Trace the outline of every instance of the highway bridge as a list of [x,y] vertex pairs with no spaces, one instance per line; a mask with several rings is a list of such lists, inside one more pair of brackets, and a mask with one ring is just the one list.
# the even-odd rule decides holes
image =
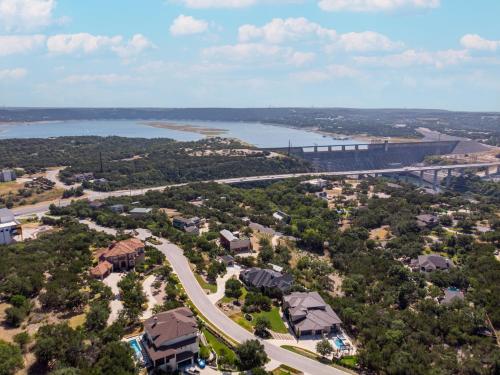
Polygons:
[[[370,175],[376,176],[406,173],[419,173],[422,180],[425,172],[429,172],[433,173],[433,185],[437,186],[439,172],[446,171],[449,178],[453,170],[463,171],[469,169],[484,170],[488,176],[493,168],[494,173],[500,173],[500,161],[496,162],[483,163],[463,164],[439,166],[418,166],[380,169],[374,170],[361,170],[326,172],[316,172],[283,174],[243,177],[213,180],[199,181],[199,183],[206,183],[213,182],[221,184],[238,184],[265,181],[273,181],[294,178],[329,176],[351,176]],[[103,199],[115,196],[140,195],[150,191],[161,191],[167,188],[170,188],[187,185],[189,183],[181,183],[141,189],[136,189],[122,190],[107,192],[85,191],[85,195],[81,198],[90,200]],[[17,207],[12,211],[18,216],[42,213],[48,211],[50,203],[45,202],[34,205]],[[55,203],[59,206],[65,206],[70,204],[73,199],[62,199]]]

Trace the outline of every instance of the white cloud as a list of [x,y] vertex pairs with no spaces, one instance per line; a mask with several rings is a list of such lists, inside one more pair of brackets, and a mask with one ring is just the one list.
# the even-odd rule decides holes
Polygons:
[[402,53],[384,56],[372,56],[368,57],[362,56],[354,58],[357,63],[378,66],[387,66],[396,68],[405,67],[416,65],[429,65],[434,66],[437,68],[442,68],[449,65],[455,65],[462,62],[467,61],[470,57],[467,50],[446,50],[434,52],[407,50]]
[[49,24],[53,22],[53,17],[52,15],[56,5],[56,0],[0,0],[0,24],[4,29],[9,31],[16,30],[30,30],[49,25]]
[[313,70],[298,72],[291,75],[292,78],[303,82],[312,83],[318,82],[325,81],[337,78],[352,78],[360,76],[362,74],[357,70],[345,65],[334,65],[329,65],[323,69],[319,70]]
[[299,18],[289,18],[285,19],[279,18],[274,18],[268,23],[261,27],[249,24],[243,25],[239,28],[239,40],[242,42],[247,42],[258,39],[261,39],[269,43],[282,43],[286,41],[292,41],[301,40],[312,37],[332,39],[336,38],[336,31],[332,29],[324,28],[320,25],[310,21],[305,18],[301,17]]
[[202,55],[206,58],[224,59],[235,62],[244,63],[254,63],[283,62],[292,65],[299,66],[311,61],[314,57],[313,53],[295,51],[291,48],[261,43],[238,43],[240,44],[216,46],[206,48],[202,51]]
[[124,58],[129,58],[137,55],[147,49],[155,48],[155,45],[144,36],[141,34],[135,34],[132,38],[123,45],[113,46],[110,48],[121,57]]
[[466,34],[461,38],[460,42],[463,47],[468,49],[481,50],[495,51],[500,48],[500,40],[496,41],[483,38],[476,34]]
[[208,24],[205,20],[196,19],[191,16],[186,16],[181,14],[175,19],[170,27],[170,33],[175,36],[188,35],[197,34],[205,32],[208,28]]
[[0,70],[0,80],[9,79],[19,79],[25,77],[27,74],[27,70],[23,68],[15,68],[11,69],[8,69]]
[[132,77],[127,75],[109,74],[85,74],[83,75],[72,75],[65,77],[62,81],[69,84],[88,83],[98,83],[113,84],[122,82],[133,81]]
[[49,52],[59,54],[65,54],[82,53],[87,54],[96,52],[102,50],[109,50],[124,58],[128,58],[138,54],[149,48],[154,48],[154,44],[141,34],[135,34],[129,41],[124,41],[122,35],[110,36],[93,35],[88,33],[79,33],[77,34],[62,34],[51,36],[47,39],[47,48]]
[[440,7],[440,0],[320,0],[318,4],[321,9],[327,11],[341,11],[364,12],[391,11],[402,8],[412,8],[416,9],[435,8]]
[[8,36],[0,36],[0,56],[4,56],[21,53],[25,53],[36,49],[44,45],[45,39],[45,35],[33,35],[19,36],[11,35],[13,36],[6,35]]
[[238,8],[247,7],[256,4],[258,0],[181,0],[184,5],[190,8]]
[[261,27],[250,24],[240,25],[239,32],[239,41],[245,43],[258,40],[268,43],[277,44],[297,41],[309,39],[317,39],[330,44],[326,47],[327,51],[331,51],[335,49],[342,49],[348,51],[387,51],[402,48],[405,44],[393,41],[388,37],[384,35],[373,31],[357,32],[352,32],[338,35],[335,29],[325,28],[318,24],[310,21],[305,18],[301,17],[299,18],[276,18]]
[[398,49],[404,46],[403,42],[396,42],[384,35],[373,31],[366,31],[364,32],[352,32],[340,35],[338,41],[330,47],[335,48],[339,47],[347,51],[388,51]]
[[119,36],[108,37],[108,36],[93,35],[88,33],[79,33],[75,34],[62,34],[50,36],[47,41],[47,47],[49,52],[55,53],[66,54],[83,52],[84,53],[91,53],[106,47],[119,46],[121,43],[123,38]]

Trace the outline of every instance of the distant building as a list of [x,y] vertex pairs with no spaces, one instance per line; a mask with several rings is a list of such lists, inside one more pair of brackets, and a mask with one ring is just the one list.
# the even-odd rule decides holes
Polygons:
[[421,228],[427,228],[431,229],[435,227],[439,224],[439,219],[437,216],[429,214],[421,214],[416,217],[417,223],[417,225]]
[[109,207],[109,208],[112,212],[117,213],[123,213],[125,210],[125,206],[122,204],[116,204]]
[[277,220],[278,221],[283,222],[288,224],[290,222],[291,218],[289,215],[281,211],[275,211],[277,212],[273,213],[273,218]]
[[464,300],[464,293],[457,288],[450,287],[450,288],[445,289],[444,294],[444,298],[443,296],[440,300],[440,304],[446,305],[451,303],[456,300]]
[[141,208],[137,207],[129,211],[129,213],[132,217],[139,218],[146,216],[152,212],[152,209],[150,208]]
[[179,216],[173,218],[172,223],[173,227],[177,228],[177,229],[185,231],[187,233],[195,235],[199,235],[200,231],[199,232],[199,228],[201,221],[199,217],[186,218]]
[[313,179],[301,182],[301,184],[305,185],[309,185],[314,187],[323,188],[327,186],[328,185],[328,181],[320,178],[316,178],[318,179]]
[[283,297],[283,309],[296,336],[299,337],[313,335],[323,335],[339,330],[342,322],[338,316],[329,305],[325,303],[321,296],[316,292],[296,292]]
[[199,348],[199,334],[198,325],[195,316],[189,308],[185,307],[182,307],[157,314],[148,319],[144,323],[145,333],[143,336],[142,343],[151,362],[153,368],[174,372],[180,369],[193,365],[198,358]]
[[144,258],[144,250],[145,246],[143,242],[136,238],[131,238],[126,240],[117,242],[111,245],[109,248],[100,250],[97,255],[99,264],[90,270],[90,274],[95,278],[102,279],[109,275],[110,272],[125,271],[134,268],[136,264]]
[[8,182],[16,180],[17,177],[15,171],[11,169],[4,169],[0,171],[0,182]]
[[222,255],[224,256],[220,256],[217,258],[219,262],[224,264],[228,267],[230,267],[234,266],[234,261],[235,263],[234,257],[230,255]]
[[82,173],[76,174],[72,176],[72,180],[79,182],[89,181],[93,179],[94,177],[93,173],[89,172],[87,173]]
[[14,214],[9,210],[3,207],[0,211],[0,245],[4,245],[12,243],[14,241],[13,237],[18,235],[22,235],[22,228],[20,222],[16,219]]
[[419,255],[417,259],[412,259],[410,264],[411,268],[415,271],[426,272],[432,272],[438,270],[448,270],[453,267],[453,262],[449,259],[437,254],[431,254],[429,255]]
[[220,244],[227,250],[237,252],[247,252],[252,250],[252,245],[250,239],[245,237],[238,237],[229,231],[225,229],[220,232]]
[[255,267],[245,270],[240,273],[240,279],[248,286],[259,289],[263,291],[271,291],[276,289],[284,293],[290,290],[294,280],[292,275],[279,272],[272,269],[263,269]]

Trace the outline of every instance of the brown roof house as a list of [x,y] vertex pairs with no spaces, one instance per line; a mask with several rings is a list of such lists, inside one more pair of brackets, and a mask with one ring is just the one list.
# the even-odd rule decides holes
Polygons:
[[342,323],[340,319],[330,306],[326,304],[318,292],[295,292],[283,297],[283,309],[288,319],[293,330],[297,337],[312,335],[323,335],[339,330]]
[[413,271],[427,272],[431,272],[439,270],[448,270],[453,267],[453,262],[449,259],[437,254],[431,254],[427,255],[419,255],[417,259],[412,259],[410,265]]
[[152,364],[155,369],[174,371],[178,369],[193,365],[198,357],[199,349],[199,334],[198,325],[193,313],[188,307],[181,307],[157,314],[148,319],[144,322],[145,332],[143,336],[142,343]]
[[144,258],[144,243],[140,240],[136,238],[132,238],[114,243],[108,249],[101,249],[97,251],[98,261],[98,265],[90,270],[91,275],[96,278],[102,279],[109,275],[112,272],[125,271],[134,268],[136,264]]

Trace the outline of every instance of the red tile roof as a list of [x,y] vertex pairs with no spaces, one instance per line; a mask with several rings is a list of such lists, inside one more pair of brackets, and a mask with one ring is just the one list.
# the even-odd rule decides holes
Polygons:
[[105,255],[105,258],[110,257],[133,254],[137,252],[140,248],[144,248],[144,243],[138,239],[134,238],[131,238],[126,240],[118,242],[111,247]]

